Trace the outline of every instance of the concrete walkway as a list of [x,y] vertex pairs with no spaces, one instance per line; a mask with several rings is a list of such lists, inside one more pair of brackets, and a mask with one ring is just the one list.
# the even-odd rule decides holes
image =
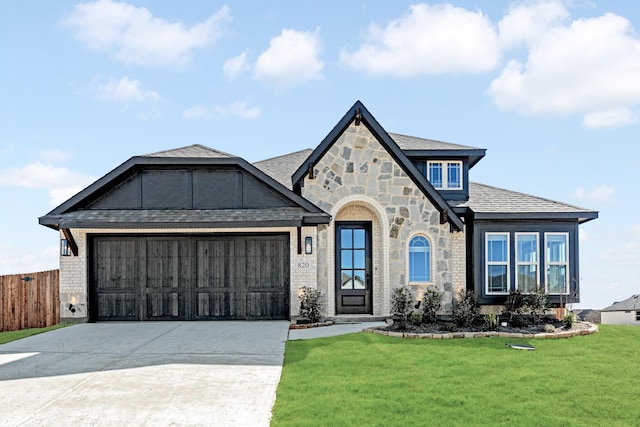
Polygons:
[[276,389],[280,377],[289,321],[263,321],[259,322],[156,322],[80,324],[6,344],[0,346],[0,426],[268,426]]
[[360,332],[366,328],[382,326],[386,324],[384,321],[376,321],[374,322],[339,323],[329,326],[304,329],[293,329],[289,331],[289,340],[295,340],[319,338],[354,333]]

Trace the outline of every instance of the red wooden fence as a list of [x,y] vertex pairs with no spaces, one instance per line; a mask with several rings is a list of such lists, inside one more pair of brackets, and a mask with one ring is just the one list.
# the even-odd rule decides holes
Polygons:
[[43,272],[25,274],[0,276],[0,331],[10,331],[51,326],[59,323],[59,308],[60,304],[59,297],[59,270],[52,270]]

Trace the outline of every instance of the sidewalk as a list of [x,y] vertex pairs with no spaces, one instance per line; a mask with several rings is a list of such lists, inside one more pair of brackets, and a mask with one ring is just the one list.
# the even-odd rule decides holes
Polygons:
[[382,326],[386,324],[384,321],[376,321],[372,322],[338,323],[330,326],[326,326],[304,329],[293,329],[289,330],[288,340],[300,340],[318,338],[355,333],[360,332],[366,328]]

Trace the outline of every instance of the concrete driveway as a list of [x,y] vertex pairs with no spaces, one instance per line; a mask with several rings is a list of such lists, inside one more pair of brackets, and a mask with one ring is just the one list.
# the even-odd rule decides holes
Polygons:
[[262,321],[258,322],[157,322],[80,324],[6,344],[0,346],[0,426],[268,426],[276,389],[280,377],[289,322],[283,321]]

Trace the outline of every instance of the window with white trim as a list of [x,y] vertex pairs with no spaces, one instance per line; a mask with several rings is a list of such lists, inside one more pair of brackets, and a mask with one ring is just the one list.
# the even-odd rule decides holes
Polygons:
[[529,293],[535,291],[539,284],[539,258],[538,233],[515,233],[515,241],[516,273],[515,277],[516,283],[516,289],[523,293]]
[[419,235],[412,238],[409,243],[409,259],[408,263],[409,269],[409,283],[422,283],[431,282],[431,246],[429,240],[423,236]]
[[567,294],[569,287],[569,265],[568,260],[569,244],[568,233],[544,233],[545,245],[546,285],[546,290],[548,294]]
[[429,181],[436,189],[443,190],[460,190],[463,188],[462,177],[462,161],[427,161],[427,177]]
[[485,233],[485,245],[486,263],[485,267],[486,275],[485,281],[487,294],[508,294],[510,287],[510,272],[509,268],[510,262],[509,233]]

